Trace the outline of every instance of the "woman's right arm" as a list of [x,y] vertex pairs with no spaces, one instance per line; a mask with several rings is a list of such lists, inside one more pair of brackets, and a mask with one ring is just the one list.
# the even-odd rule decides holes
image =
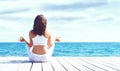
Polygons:
[[49,32],[48,42],[48,46],[51,47],[54,45],[55,41],[60,42],[60,37],[53,38],[52,34]]
[[51,47],[54,45],[53,37],[52,36],[50,32],[49,31],[48,38],[48,46]]

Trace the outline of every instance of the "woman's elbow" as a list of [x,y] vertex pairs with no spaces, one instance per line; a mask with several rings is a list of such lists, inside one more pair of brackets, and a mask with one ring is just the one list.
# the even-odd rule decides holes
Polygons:
[[48,44],[49,47],[51,47],[55,44],[53,43]]
[[26,44],[30,47],[34,46],[31,44],[30,44]]

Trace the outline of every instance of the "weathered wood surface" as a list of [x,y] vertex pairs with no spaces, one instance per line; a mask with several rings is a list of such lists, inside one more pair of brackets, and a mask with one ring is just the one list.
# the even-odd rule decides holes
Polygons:
[[27,57],[0,57],[0,71],[120,71],[120,57],[53,57],[51,61],[49,62],[39,62],[37,63],[29,62]]

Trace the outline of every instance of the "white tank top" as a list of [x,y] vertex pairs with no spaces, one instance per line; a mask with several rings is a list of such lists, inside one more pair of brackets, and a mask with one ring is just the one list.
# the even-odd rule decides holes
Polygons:
[[47,38],[43,35],[39,36],[41,35],[37,35],[33,38],[32,37],[33,42],[33,45],[47,45]]

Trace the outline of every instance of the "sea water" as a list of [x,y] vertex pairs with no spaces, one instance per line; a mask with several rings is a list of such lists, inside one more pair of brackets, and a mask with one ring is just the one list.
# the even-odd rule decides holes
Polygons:
[[[120,56],[120,43],[118,42],[60,42],[58,43],[59,42],[55,43],[55,48],[53,54],[53,56],[70,56],[74,57],[75,55],[75,57],[77,56],[81,57],[79,56],[84,57],[90,57],[95,56],[93,57],[100,56]],[[24,57],[28,56],[26,50],[25,45],[26,47],[25,43],[15,42],[1,42],[0,45],[0,57],[4,57],[15,56],[19,56]]]

